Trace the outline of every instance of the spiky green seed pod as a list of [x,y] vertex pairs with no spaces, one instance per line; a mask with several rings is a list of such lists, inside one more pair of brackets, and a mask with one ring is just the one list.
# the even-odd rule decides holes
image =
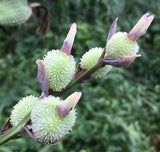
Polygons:
[[58,115],[58,111],[57,106],[63,103],[63,101],[58,97],[49,96],[49,97],[43,99],[39,101],[33,109],[32,108],[31,115],[32,127],[33,133],[36,139],[37,139],[41,142],[48,144],[54,143],[56,141],[60,140],[64,135],[69,133],[70,129],[71,131],[76,119],[76,113],[74,109],[71,110],[67,116],[63,117],[61,117]]
[[36,97],[31,95],[26,97],[25,97],[20,100],[13,108],[13,110],[10,117],[11,119],[11,123],[14,127],[15,126],[28,114],[37,102],[39,99]]
[[3,25],[18,25],[23,23],[28,20],[31,15],[32,11],[30,7],[28,5],[28,1],[26,0],[0,0],[0,24]]
[[[91,49],[82,56],[80,64],[82,69],[83,69],[87,70],[95,65],[98,61],[98,60],[100,57],[103,51],[103,48],[97,47],[95,48],[93,48]],[[96,78],[100,78],[104,76],[109,72],[110,72],[110,71],[112,67],[110,65],[106,65],[105,67],[99,69],[91,75],[91,77]]]
[[71,80],[74,76],[75,72],[75,66],[76,64],[73,57],[74,56],[68,55],[60,50],[52,50],[47,53],[48,54],[44,57],[43,62],[44,62],[47,73],[48,80],[49,84],[49,88],[53,90],[54,91],[60,91],[68,85]]
[[126,32],[117,32],[119,33],[115,33],[111,38],[111,39],[108,40],[106,48],[106,51],[109,56],[109,57],[114,58],[116,58],[122,56],[129,56],[136,55],[139,49],[139,47],[136,41],[133,41],[129,39]]

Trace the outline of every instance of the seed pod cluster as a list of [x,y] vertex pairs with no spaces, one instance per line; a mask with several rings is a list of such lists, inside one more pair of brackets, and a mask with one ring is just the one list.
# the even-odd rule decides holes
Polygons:
[[[81,92],[76,92],[71,95],[65,100],[60,99],[60,97],[48,96],[50,92],[49,88],[56,92],[60,92],[63,89],[70,83],[74,76],[76,71],[75,66],[76,64],[72,55],[71,54],[71,50],[76,32],[76,24],[74,23],[71,27],[69,32],[62,46],[61,50],[52,50],[48,52],[43,59],[43,61],[38,61],[39,65],[39,74],[38,76],[42,91],[40,98],[31,95],[23,98],[15,105],[10,117],[12,126],[16,126],[30,111],[31,113],[31,124],[29,125],[32,131],[28,133],[28,130],[26,131],[34,140],[44,144],[53,144],[58,142],[62,137],[70,132],[75,123],[76,119],[76,111],[74,108],[78,102],[81,96]],[[116,66],[115,62],[121,63],[125,66],[131,55],[131,57],[137,54],[139,47],[136,41],[139,36],[141,36],[152,21],[154,16],[146,18],[147,13],[138,23],[129,34],[122,32],[115,33],[116,31],[115,27],[117,20],[117,18],[111,28],[106,47],[106,51],[105,56],[101,61],[99,66],[99,60],[102,55],[104,49],[99,47],[93,48],[91,49],[82,56],[80,64],[80,68],[78,65],[76,76],[75,79],[79,79],[77,77],[82,74],[81,78],[88,77],[90,73],[93,70],[92,66],[96,65],[94,70],[97,68],[102,67],[90,75],[94,78],[99,78],[103,77],[111,70],[111,66],[102,63],[106,63],[107,59],[114,61],[112,65]],[[31,11],[28,5],[26,0],[16,0],[12,1],[6,0],[2,0],[0,3],[0,13],[4,11],[4,15],[0,15],[0,24],[7,24],[11,25],[23,23],[31,15]],[[18,15],[16,11],[12,14],[12,18],[7,18],[9,15],[5,12],[7,7],[9,13],[16,8],[20,14]],[[84,73],[84,70],[88,70],[88,69],[92,68],[91,70]],[[70,87],[74,85],[78,80],[73,82]],[[25,19],[21,19],[24,15],[26,15]],[[18,9],[23,9],[22,13]],[[145,29],[143,26],[145,22]],[[24,5],[25,8],[21,7]],[[6,6],[6,8],[2,8]]]

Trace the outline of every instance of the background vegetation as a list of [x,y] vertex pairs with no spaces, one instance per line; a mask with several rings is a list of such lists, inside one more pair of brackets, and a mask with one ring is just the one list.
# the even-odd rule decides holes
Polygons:
[[78,62],[80,57],[89,49],[95,47],[104,47],[106,42],[107,34],[111,24],[116,17],[119,17],[118,26],[117,31],[124,31],[129,32],[136,22],[144,13],[148,12],[155,14],[155,18],[151,26],[145,35],[138,42],[140,46],[140,53],[142,57],[136,60],[133,64],[123,68],[114,68],[108,76],[103,79],[97,80],[93,80],[88,83],[83,84],[73,90],[83,91],[83,96],[77,107],[78,117],[76,124],[70,135],[65,136],[60,144],[53,146],[44,146],[34,142],[32,139],[28,138],[13,140],[0,147],[0,152],[92,152],[159,152],[160,150],[160,68],[160,26],[159,22],[160,16],[160,0],[112,0],[53,0],[38,0],[49,8],[51,17],[51,26],[44,42],[41,35],[36,31],[39,21],[35,15],[26,23],[21,26],[15,27],[8,27],[0,26],[0,117],[0,126],[1,128],[10,115],[13,106],[24,96],[32,94],[38,96],[40,95],[40,90],[36,79],[37,71],[37,67],[35,61],[43,56],[48,50],[61,48],[64,39],[71,24],[75,21],[78,25],[78,31],[72,52]]

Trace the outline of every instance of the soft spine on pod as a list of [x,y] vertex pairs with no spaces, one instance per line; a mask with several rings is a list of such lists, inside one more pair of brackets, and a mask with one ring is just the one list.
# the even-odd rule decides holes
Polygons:
[[63,117],[61,117],[59,116],[57,106],[63,103],[63,99],[62,101],[59,97],[49,96],[39,101],[36,105],[32,110],[31,113],[31,117],[32,127],[33,133],[36,139],[37,139],[41,142],[49,144],[53,143],[60,140],[64,135],[69,133],[70,130],[72,130],[72,126],[73,127],[76,120],[76,114],[75,109],[72,109],[67,116]]
[[72,55],[68,55],[62,51],[60,50],[52,50],[47,53],[48,54],[44,57],[43,62],[44,62],[47,73],[48,80],[49,84],[49,88],[53,90],[54,91],[60,91],[67,86],[74,76],[75,72],[76,64]]
[[30,17],[32,13],[32,11],[30,7],[28,5],[28,1],[26,0],[1,0],[0,3],[0,24],[3,25],[16,25],[21,24],[27,21]]
[[[102,54],[103,50],[103,48],[97,47],[95,48],[93,48],[91,49],[82,56],[80,64],[82,69],[83,69],[87,70],[95,65],[98,61],[98,60]],[[99,78],[104,77],[109,71],[110,73],[110,71],[112,67],[110,65],[106,65],[106,66],[99,69],[92,74],[91,77],[95,78]]]
[[114,58],[116,58],[122,56],[129,56],[136,55],[139,49],[139,47],[136,41],[130,40],[127,33],[125,32],[117,32],[119,33],[115,33],[111,38],[111,39],[108,40],[106,47],[106,51],[109,56],[109,57]]
[[11,119],[11,123],[14,127],[15,126],[28,114],[37,102],[39,99],[37,97],[30,95],[31,96],[27,96],[21,99],[13,108],[13,110],[10,117]]

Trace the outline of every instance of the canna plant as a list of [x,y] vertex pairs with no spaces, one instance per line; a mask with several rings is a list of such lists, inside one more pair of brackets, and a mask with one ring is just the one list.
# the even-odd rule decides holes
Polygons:
[[100,47],[96,47],[91,49],[83,55],[80,62],[75,69],[75,64],[74,58],[71,54],[71,51],[76,33],[77,31],[77,27],[75,23],[73,23],[70,29],[61,49],[55,49],[51,50],[46,54],[42,60],[39,59],[35,62],[38,66],[38,70],[37,79],[40,85],[42,92],[39,98],[31,95],[21,99],[16,106],[15,105],[10,117],[6,123],[3,127],[0,132],[0,144],[4,143],[11,139],[20,138],[27,134],[35,141],[42,144],[58,144],[63,136],[69,133],[74,125],[76,120],[76,112],[75,107],[79,100],[81,96],[81,92],[76,92],[72,94],[64,100],[62,100],[62,96],[64,95],[77,84],[85,82],[91,78],[100,78],[106,76],[111,70],[111,66],[119,67],[123,67],[128,65],[132,63],[136,58],[142,56],[138,54],[139,47],[136,40],[145,33],[152,21],[154,16],[147,13],[141,17],[141,18],[129,33],[124,32],[120,32],[116,33],[116,28],[118,19],[116,19],[111,26],[108,36],[106,45],[104,48]]

